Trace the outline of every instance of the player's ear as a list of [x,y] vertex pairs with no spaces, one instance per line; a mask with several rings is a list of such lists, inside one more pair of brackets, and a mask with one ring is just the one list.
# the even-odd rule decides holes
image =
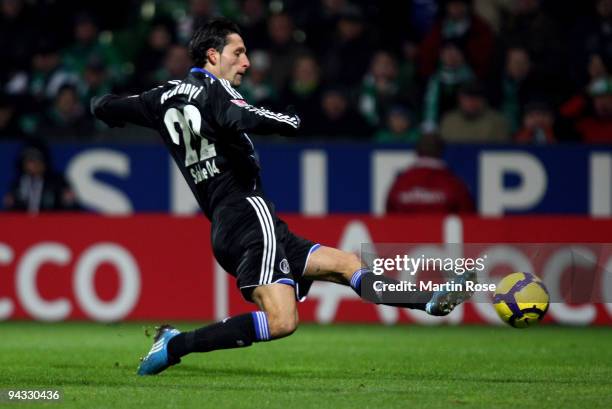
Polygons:
[[208,62],[212,65],[216,65],[219,59],[219,53],[216,49],[212,48],[209,48],[207,51],[207,56]]

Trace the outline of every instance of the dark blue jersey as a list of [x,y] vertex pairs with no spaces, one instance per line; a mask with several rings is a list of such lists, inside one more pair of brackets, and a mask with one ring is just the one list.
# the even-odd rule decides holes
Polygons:
[[138,95],[127,97],[109,95],[92,99],[92,113],[110,126],[122,126],[128,122],[158,130],[206,216],[210,219],[216,206],[226,199],[253,194],[260,191],[259,171],[260,167],[248,133],[294,135],[301,123],[296,114],[272,112],[266,109],[250,105],[231,85],[227,80],[221,79],[202,69],[194,68],[185,79],[172,81]]

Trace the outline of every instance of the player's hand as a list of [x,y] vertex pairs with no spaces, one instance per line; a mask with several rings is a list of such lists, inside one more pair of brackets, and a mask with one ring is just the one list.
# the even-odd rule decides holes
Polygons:
[[297,120],[298,127],[299,127],[301,123],[301,119],[298,115],[297,113],[294,105],[288,105],[287,107],[286,105],[285,112],[288,114],[296,118]]
[[103,101],[107,96],[99,97],[100,96],[95,96],[91,98],[90,103],[90,113],[95,117],[96,117],[97,111],[101,108]]

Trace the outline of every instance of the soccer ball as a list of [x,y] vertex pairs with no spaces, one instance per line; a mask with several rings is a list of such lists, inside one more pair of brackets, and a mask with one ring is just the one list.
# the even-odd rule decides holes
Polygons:
[[493,301],[495,309],[502,320],[511,326],[517,328],[525,328],[538,323],[542,320],[549,306],[549,295],[546,288],[540,279],[531,273],[521,272],[515,272],[503,278],[497,286]]

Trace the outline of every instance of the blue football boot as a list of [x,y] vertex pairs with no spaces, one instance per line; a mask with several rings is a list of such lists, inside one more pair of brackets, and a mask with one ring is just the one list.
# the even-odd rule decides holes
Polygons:
[[179,363],[181,359],[171,360],[168,353],[167,347],[170,340],[181,332],[169,325],[163,325],[156,328],[156,333],[154,338],[154,342],[147,356],[141,359],[141,362],[138,369],[138,375],[154,375],[161,372],[170,366]]
[[476,283],[476,273],[473,271],[468,271],[461,275],[456,275],[452,280],[456,286],[457,284],[461,284],[461,290],[458,291],[444,290],[435,291],[430,300],[426,305],[426,311],[429,315],[438,316],[443,316],[447,315],[458,305],[469,299],[473,295],[473,291],[466,289],[466,282],[469,281]]

